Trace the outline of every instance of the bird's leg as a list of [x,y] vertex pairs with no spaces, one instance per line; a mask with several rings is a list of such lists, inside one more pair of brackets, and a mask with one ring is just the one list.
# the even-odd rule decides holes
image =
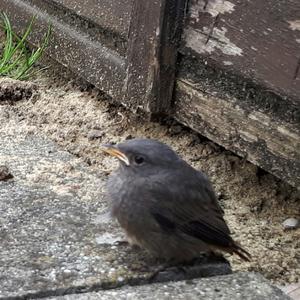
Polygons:
[[152,281],[158,281],[156,280],[160,277],[171,277],[169,278],[176,277],[173,275],[180,273],[185,273],[185,267],[183,263],[179,263],[178,260],[172,259],[163,263],[158,266],[150,277],[149,280]]
[[125,240],[119,240],[114,242],[114,245],[119,246],[128,246],[130,244],[127,240],[123,239]]
[[224,257],[222,253],[218,251],[211,250],[210,252],[206,253],[206,256],[208,260],[219,261],[217,262],[221,262],[225,263],[224,262],[228,263],[228,262]]
[[140,248],[140,246],[136,244],[133,244],[129,241],[125,239],[123,240],[121,240],[114,242],[114,245],[122,247],[122,246],[126,247],[131,246],[132,249],[135,250],[139,250]]
[[121,246],[126,246],[130,245],[132,248],[137,249],[141,248],[136,239],[132,236],[127,233],[126,234],[126,235],[124,239],[120,240],[115,242],[116,245]]

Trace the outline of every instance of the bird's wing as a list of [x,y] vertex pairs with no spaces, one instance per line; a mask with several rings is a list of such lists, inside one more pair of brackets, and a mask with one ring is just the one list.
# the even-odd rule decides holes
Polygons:
[[210,244],[222,247],[228,247],[232,245],[233,241],[230,235],[229,229],[223,218],[223,211],[218,204],[215,194],[208,180],[200,173],[196,176],[192,176],[188,174],[184,177],[180,176],[178,181],[176,176],[158,182],[152,183],[146,192],[151,194],[147,197],[154,203],[150,203],[150,211],[153,217],[162,229],[169,232],[184,234],[196,239],[199,239]]

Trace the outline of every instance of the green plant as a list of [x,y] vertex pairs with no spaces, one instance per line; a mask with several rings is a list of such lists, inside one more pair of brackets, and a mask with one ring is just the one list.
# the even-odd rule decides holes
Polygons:
[[36,62],[40,59],[48,45],[51,33],[51,25],[48,26],[48,29],[41,42],[39,46],[35,50],[30,51],[28,47],[28,36],[32,31],[32,27],[36,17],[32,17],[25,31],[22,36],[18,36],[13,30],[10,21],[8,17],[5,13],[1,13],[2,24],[1,24],[4,34],[4,43],[2,47],[2,51],[0,48],[0,76],[6,76],[10,77],[14,79],[24,80],[29,78],[29,77],[42,70],[43,69],[34,69],[33,67]]

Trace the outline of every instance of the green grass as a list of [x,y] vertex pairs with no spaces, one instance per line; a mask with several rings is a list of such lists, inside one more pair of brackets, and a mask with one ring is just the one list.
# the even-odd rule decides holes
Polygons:
[[35,17],[32,17],[27,27],[22,35],[18,36],[14,31],[12,27],[9,19],[5,13],[0,13],[1,24],[0,31],[2,30],[4,34],[4,41],[2,47],[0,47],[0,76],[6,76],[14,79],[25,80],[32,76],[36,73],[41,71],[42,69],[33,68],[35,63],[39,61],[48,45],[50,39],[51,33],[51,25],[49,25],[48,29],[40,43],[37,48],[33,50],[29,50],[28,45],[28,37],[32,31],[33,25],[35,21]]

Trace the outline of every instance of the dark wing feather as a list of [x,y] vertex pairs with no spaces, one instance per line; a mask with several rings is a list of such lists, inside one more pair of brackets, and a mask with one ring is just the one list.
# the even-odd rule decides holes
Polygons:
[[162,230],[168,233],[173,233],[176,229],[176,224],[169,219],[163,215],[159,213],[153,212],[152,215],[157,222],[160,226]]
[[173,232],[180,232],[215,246],[224,247],[230,247],[234,243],[230,235],[230,231],[223,218],[224,213],[219,205],[212,187],[206,176],[187,165],[186,164],[185,167],[180,169],[180,174],[173,173],[159,182],[155,183],[151,182],[152,186],[148,187],[148,191],[152,195],[146,199],[153,199],[153,205],[150,204],[152,216],[164,231]]
[[198,221],[193,221],[185,223],[180,225],[179,229],[186,234],[199,239],[209,244],[218,246],[223,247],[227,247],[232,245],[232,238],[226,233],[211,225],[204,222],[200,220],[196,220]]
[[[209,181],[204,174],[202,174],[183,162],[183,165],[172,172],[168,169],[164,172],[159,169],[159,176],[155,176],[143,181],[143,191],[144,195],[143,210],[147,205],[147,211],[151,213],[153,222],[152,230],[155,231],[159,228],[169,234],[175,234],[180,236],[185,235],[197,242],[198,239],[212,246],[231,253],[235,253],[245,260],[250,260],[250,254],[239,246],[230,236],[230,231],[223,217],[224,213],[219,204],[213,189]],[[135,193],[140,194],[139,189]]]
[[190,236],[201,240],[209,244],[214,245],[225,248],[233,245],[233,240],[228,234],[223,232],[209,224],[199,221],[200,220],[194,221],[177,223],[166,217],[162,213],[152,213],[152,215],[160,226],[164,232],[169,233],[181,232]]

